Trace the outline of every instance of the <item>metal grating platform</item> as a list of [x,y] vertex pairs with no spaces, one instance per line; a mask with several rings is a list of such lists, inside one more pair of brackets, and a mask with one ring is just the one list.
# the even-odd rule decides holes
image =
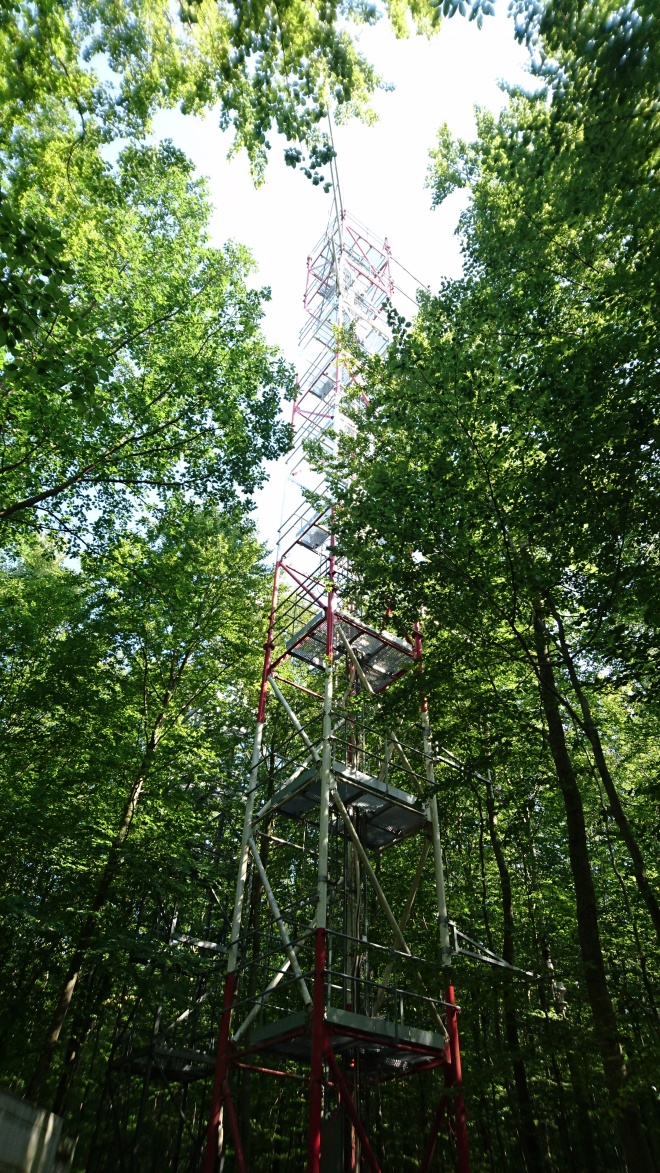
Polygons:
[[[410,794],[335,760],[332,767],[339,794],[345,806],[352,808],[364,816],[365,845],[370,848],[383,848],[430,827],[430,821],[425,808],[421,801]],[[320,780],[316,768],[310,768],[294,781],[273,796],[258,814],[257,818],[274,811],[295,819],[302,819],[320,803]],[[331,833],[344,834],[343,822],[335,817],[330,824]]]
[[[409,668],[414,658],[412,646],[404,640],[389,632],[377,632],[353,617],[338,611],[334,618],[335,627],[340,627],[356,655],[373,691],[378,694]],[[291,655],[314,667],[323,669],[325,660],[326,626],[324,612],[319,611],[303,628],[287,641],[287,648]],[[335,642],[336,652],[341,654],[344,649],[338,635]]]
[[327,514],[317,514],[312,521],[306,521],[298,532],[297,537],[298,542],[306,548],[312,551],[316,551],[322,549],[330,539],[330,533],[327,525],[321,524]]
[[122,1058],[115,1061],[114,1067],[127,1069],[131,1075],[138,1075],[144,1077],[147,1072],[151,1082],[176,1083],[189,1083],[208,1078],[215,1065],[215,1054],[184,1048],[169,1047],[159,1044],[154,1047],[146,1047],[140,1050],[131,1050]]
[[[441,1034],[379,1018],[375,1018],[328,1006],[325,1021],[336,1055],[358,1051],[373,1066],[400,1073],[422,1069],[443,1060],[445,1055],[445,1042]],[[311,1053],[311,1021],[303,1010],[253,1029],[241,1054],[263,1051],[275,1053],[307,1063]]]

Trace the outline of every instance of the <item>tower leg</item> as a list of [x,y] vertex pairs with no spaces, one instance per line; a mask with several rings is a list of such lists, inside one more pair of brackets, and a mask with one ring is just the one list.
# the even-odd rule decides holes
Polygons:
[[[218,1154],[218,1140],[223,1103],[230,1099],[228,1082],[229,1035],[232,1009],[237,982],[238,949],[239,937],[248,868],[249,842],[252,832],[252,821],[257,785],[257,778],[263,731],[263,715],[260,709],[260,718],[256,725],[251,764],[250,781],[246,802],[231,934],[220,1027],[209,1123],[203,1168],[203,1173],[215,1173]],[[231,1118],[232,1129],[236,1131],[235,1142],[238,1154],[240,1146],[234,1114]],[[265,703],[265,676],[264,672],[261,703]]]
[[464,1098],[462,1091],[462,1070],[460,1052],[458,1025],[458,1013],[455,1003],[455,996],[454,987],[450,984],[447,988],[445,997],[447,1005],[447,1027],[451,1052],[451,1072],[452,1084],[456,1090],[454,1098],[455,1130],[458,1165],[459,1173],[470,1173],[470,1166],[466,1114]]
[[441,1098],[436,1111],[425,1149],[420,1167],[420,1173],[428,1173],[435,1151],[439,1129],[446,1115],[448,1100],[446,1092]]
[[[319,837],[317,905],[315,940],[315,961],[312,1015],[312,1028],[307,1173],[320,1173],[321,1137],[321,1122],[323,1103],[323,1057],[325,1045],[325,985],[327,921],[329,830],[329,810],[332,767],[332,715],[333,681],[332,661],[333,645],[333,595],[331,591],[326,610],[326,647],[327,661],[325,671],[323,727],[323,743],[320,778],[321,784],[319,815]],[[331,574],[334,574],[334,560],[331,554]]]
[[229,1029],[236,982],[236,971],[226,975],[214,1079],[203,1169],[203,1173],[215,1173],[218,1156],[218,1136],[223,1102],[228,1072]]
[[324,997],[326,950],[326,928],[317,928],[315,936],[315,969],[313,995],[311,1064],[308,1137],[308,1152],[307,1173],[319,1173],[320,1167],[321,1139],[321,1122],[323,1102],[323,1055],[325,1046],[324,1011]]
[[381,1173],[381,1171],[360,1117],[353,1100],[349,1086],[330,1046],[326,1050],[326,1055],[338,1090],[352,1123],[368,1163],[373,1173]]

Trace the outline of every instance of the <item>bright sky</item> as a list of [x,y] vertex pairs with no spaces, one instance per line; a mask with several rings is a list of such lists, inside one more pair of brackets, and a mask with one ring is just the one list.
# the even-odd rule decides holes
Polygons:
[[[369,127],[355,121],[334,130],[344,206],[379,236],[387,237],[396,258],[433,290],[444,277],[460,274],[460,254],[454,230],[465,197],[455,192],[439,210],[431,211],[429,191],[424,188],[429,149],[434,145],[438,127],[446,121],[455,137],[473,137],[475,104],[496,111],[506,100],[497,82],[530,84],[526,71],[527,51],[513,39],[513,22],[507,18],[504,0],[500,0],[495,17],[486,18],[482,29],[458,16],[444,22],[438,35],[431,40],[418,37],[397,41],[385,21],[357,32],[362,51],[395,90],[377,94],[374,103],[380,121]],[[274,139],[265,185],[255,190],[243,155],[227,161],[230,136],[220,132],[213,117],[202,120],[167,111],[156,118],[157,136],[170,138],[194,160],[201,174],[208,176],[215,210],[212,227],[215,244],[231,238],[248,246],[258,264],[257,284],[271,286],[272,296],[264,324],[266,335],[296,364],[298,332],[304,321],[303,298],[307,255],[326,228],[332,198],[283,163],[284,143]],[[256,516],[261,538],[273,547],[280,516],[281,471],[271,468],[269,484],[258,495]]]

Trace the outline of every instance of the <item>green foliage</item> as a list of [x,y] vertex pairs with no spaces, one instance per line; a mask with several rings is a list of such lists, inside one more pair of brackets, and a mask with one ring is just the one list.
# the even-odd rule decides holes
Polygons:
[[0,517],[33,523],[34,507],[52,518],[53,505],[79,523],[90,507],[117,510],[146,489],[164,494],[183,487],[230,503],[237,489],[249,493],[259,483],[261,459],[276,456],[289,431],[277,421],[280,391],[289,387],[291,374],[259,333],[263,294],[246,288],[251,259],[240,246],[211,247],[205,238],[210,209],[204,185],[192,178],[190,162],[170,145],[125,148],[114,171],[93,151],[81,150],[63,171],[57,142],[36,146],[31,136],[15,150],[11,189],[5,203],[5,325],[2,495]]
[[[368,603],[374,622],[389,608],[404,631],[423,615],[427,688],[443,742],[483,774],[493,773],[514,897],[516,939],[527,951],[524,965],[540,973],[549,956],[568,989],[570,1029],[585,1049],[585,1067],[570,1076],[578,1096],[593,1087],[608,1149],[588,1158],[594,1168],[619,1167],[594,1044],[601,1008],[585,997],[584,920],[576,927],[585,872],[575,874],[573,815],[563,809],[557,737],[564,740],[586,824],[587,865],[595,885],[607,983],[627,1063],[628,1092],[651,1131],[649,1089],[658,1052],[657,836],[652,808],[656,759],[658,543],[658,254],[654,232],[660,210],[656,173],[660,130],[657,85],[660,44],[651,4],[622,7],[552,3],[519,7],[518,32],[532,44],[534,92],[513,91],[499,119],[480,111],[475,143],[455,143],[443,127],[429,177],[435,204],[458,186],[470,187],[470,204],[461,221],[465,276],[422,298],[413,327],[396,321],[391,352],[363,369],[369,406],[353,409],[360,425],[354,438],[345,438],[334,470],[340,549],[355,565],[354,595]],[[465,844],[484,841],[485,795],[469,780],[447,774],[445,806],[453,915],[490,933],[489,866],[482,850],[481,880]],[[534,1046],[567,1047],[565,1020],[553,1022],[547,996],[536,1011],[547,1019],[540,1036],[528,1017],[526,1064],[537,1086],[533,1099],[537,1129],[548,1128],[540,1101],[561,1095],[560,1080],[542,1092]],[[547,638],[561,732],[550,730],[538,630]],[[549,1147],[569,1162],[558,1136]]]
[[[14,127],[28,117],[47,120],[52,109],[66,104],[81,123],[83,136],[96,126],[104,138],[144,134],[156,109],[177,106],[190,113],[218,107],[221,128],[233,128],[236,149],[247,149],[256,177],[262,176],[272,128],[290,141],[312,146],[330,104],[368,117],[370,95],[381,82],[350,36],[350,22],[374,22],[383,14],[376,5],[360,0],[291,0],[276,6],[259,2],[237,7],[219,0],[184,0],[178,7],[163,0],[86,0],[82,3],[43,0],[38,5],[16,0],[4,5],[0,25],[0,77],[0,136],[11,136]],[[417,30],[428,35],[439,27],[438,8],[429,0],[388,0],[384,9],[398,37],[407,35],[410,16]],[[448,16],[458,11],[480,18],[493,9],[482,0],[448,6]]]
[[222,893],[230,853],[219,867],[213,847],[220,818],[231,835],[234,761],[244,725],[252,709],[260,667],[259,622],[268,582],[250,524],[213,507],[170,504],[132,532],[112,528],[77,572],[67,568],[44,546],[29,546],[22,557],[6,564],[2,574],[2,728],[3,888],[0,921],[3,938],[3,989],[15,988],[16,1000],[4,1001],[5,1070],[18,1085],[30,1075],[70,952],[90,908],[134,780],[144,774],[144,791],[114,877],[111,900],[101,910],[85,976],[106,966],[111,986],[122,980],[131,957],[170,968],[178,960],[160,911],[172,902],[185,901],[178,928],[221,941],[226,934],[221,901],[218,925],[200,927],[213,886]]
[[[177,1044],[176,1016],[190,1008],[190,1035],[206,1052],[217,1027],[249,730],[260,673],[267,576],[243,504],[289,438],[277,412],[292,375],[259,332],[264,297],[247,286],[252,261],[238,245],[210,248],[208,195],[181,152],[141,141],[157,108],[218,109],[260,176],[273,125],[291,142],[286,160],[321,185],[333,151],[318,128],[329,104],[365,114],[376,79],[336,16],[373,21],[379,13],[366,4],[228,8],[211,1],[99,3],[5,5],[0,20],[2,111],[0,115],[3,440],[0,480],[4,559],[0,573],[0,785],[2,792],[2,1080],[25,1090],[78,950],[78,986],[43,1089],[43,1101],[67,1111],[79,1169],[166,1168],[198,1157],[205,1113],[204,1080],[175,1094],[160,1072],[145,1116],[142,1082],[155,1023]],[[458,961],[464,1063],[475,1169],[624,1169],[624,1151],[614,1125],[633,1103],[657,1149],[658,939],[650,898],[658,889],[658,351],[658,39],[650,1],[619,9],[554,1],[516,5],[516,30],[532,46],[535,93],[512,92],[499,119],[480,112],[475,143],[455,142],[441,129],[429,180],[436,204],[458,186],[471,189],[462,225],[465,277],[422,299],[414,324],[392,318],[395,340],[388,357],[365,364],[349,334],[339,340],[363,368],[369,403],[356,399],[357,434],[343,439],[335,468],[338,540],[354,566],[354,604],[405,632],[423,617],[426,689],[438,737],[466,766],[437,768],[451,913],[464,931],[536,976],[530,983]],[[607,1098],[597,1017],[588,995],[574,862],[540,674],[539,626],[548,646],[563,739],[580,798],[607,986],[626,1063],[620,1090]],[[249,1110],[249,1078],[241,1073],[239,1110],[253,1119],[251,1168],[298,1167],[304,1159],[304,1096],[293,1093],[284,1111],[272,1085]],[[371,1105],[391,1169],[418,1161],[432,1094],[394,1079]],[[425,875],[408,931],[412,951],[429,957],[435,915],[433,885]],[[415,864],[412,848],[378,861],[383,885],[399,908]],[[438,27],[438,5],[396,3],[387,9],[397,33]],[[272,870],[292,897],[308,885],[301,859],[283,842]],[[412,674],[383,698],[383,720],[398,694],[416,702],[419,678]],[[182,1091],[201,1135],[184,1136],[176,1096]],[[490,4],[443,5],[481,20]],[[299,694],[300,717],[311,722],[311,698]],[[128,138],[111,165],[104,146]],[[79,561],[63,558],[66,536],[72,536]]]

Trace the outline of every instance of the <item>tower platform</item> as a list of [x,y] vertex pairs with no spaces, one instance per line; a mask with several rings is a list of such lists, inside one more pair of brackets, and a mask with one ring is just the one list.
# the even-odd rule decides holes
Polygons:
[[[383,848],[425,830],[430,831],[430,818],[421,800],[406,792],[335,759],[332,764],[332,771],[339,795],[344,804],[363,817],[362,827],[365,846],[372,848]],[[321,802],[321,780],[317,768],[309,768],[295,780],[275,794],[255,816],[255,823],[271,814],[277,813],[296,819],[303,819]],[[340,818],[330,818],[329,828],[330,834],[344,834],[344,829]]]
[[[446,1051],[444,1037],[438,1033],[333,1007],[327,1007],[324,1022],[335,1053],[342,1056],[358,1053],[369,1069],[382,1073],[407,1074],[429,1070],[444,1062]],[[306,1063],[311,1062],[312,1044],[312,1019],[303,1010],[253,1029],[240,1053],[241,1057],[265,1051]]]

